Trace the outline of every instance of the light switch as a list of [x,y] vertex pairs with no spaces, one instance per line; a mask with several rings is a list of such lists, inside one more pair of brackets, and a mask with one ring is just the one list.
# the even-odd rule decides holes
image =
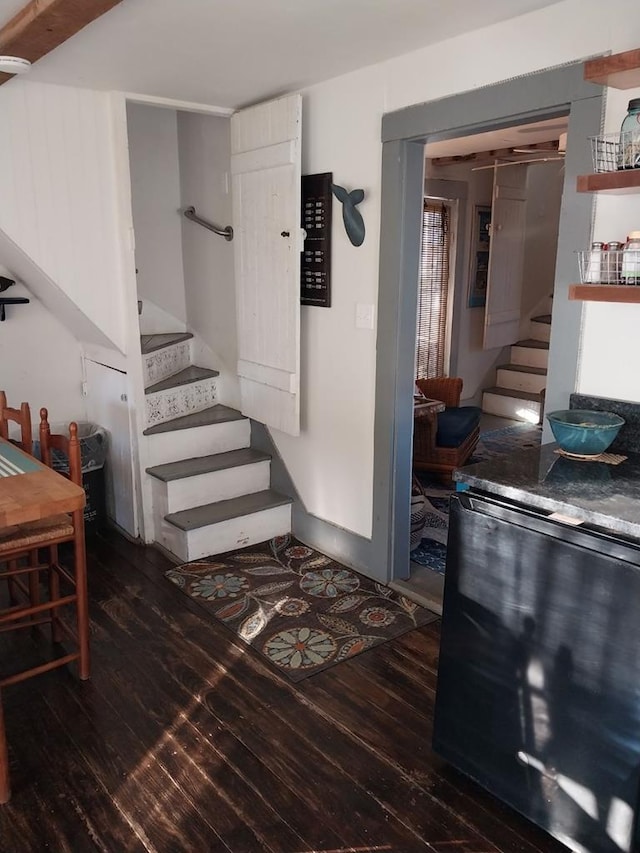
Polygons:
[[355,324],[357,328],[373,330],[374,328],[375,312],[375,306],[371,304],[357,303],[356,306],[356,320]]

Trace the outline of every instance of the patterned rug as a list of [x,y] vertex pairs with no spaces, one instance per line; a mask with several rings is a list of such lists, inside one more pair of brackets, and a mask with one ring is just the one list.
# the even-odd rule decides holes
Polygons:
[[290,679],[297,682],[342,661],[436,619],[434,614],[386,587],[362,576],[289,536],[282,536],[252,547],[181,565],[166,572],[166,577],[253,648]]
[[[426,524],[421,542],[411,553],[410,560],[443,575],[445,571],[448,526],[449,500],[454,489],[431,478],[428,473],[416,472],[428,500]],[[476,450],[467,464],[473,464],[513,452],[520,449],[539,446],[541,437],[541,427],[536,425],[523,424],[491,431],[481,434]]]

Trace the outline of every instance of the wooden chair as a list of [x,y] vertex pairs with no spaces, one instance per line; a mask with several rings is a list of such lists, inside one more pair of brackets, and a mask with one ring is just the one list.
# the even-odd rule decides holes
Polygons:
[[[39,666],[15,673],[0,680],[0,687],[6,686],[78,659],[80,679],[87,679],[90,673],[89,652],[89,630],[83,510],[79,509],[71,515],[62,514],[0,530],[0,561],[18,560],[31,554],[35,549],[46,550],[47,560],[36,564],[18,565],[17,569],[10,567],[0,575],[20,577],[46,572],[48,576],[49,600],[33,605],[30,599],[0,610],[0,632],[40,624],[51,623],[54,643],[63,635],[74,642],[75,650]],[[73,423],[69,426],[70,437],[50,434],[46,408],[41,410],[40,438],[43,462],[51,467],[53,450],[63,455],[69,462],[68,478],[78,485],[82,485],[80,445],[77,436],[77,425]],[[74,543],[73,567],[71,571],[61,565],[58,556],[58,546],[63,543]],[[76,627],[75,632],[60,619],[61,608],[75,604],[76,614]],[[64,595],[60,594],[61,583],[70,589]]]
[[9,422],[13,421],[19,425],[20,429],[20,440],[14,442],[27,453],[32,454],[33,447],[32,438],[32,426],[29,405],[25,402],[22,403],[19,409],[11,408],[7,406],[6,392],[0,390],[0,437],[9,440]]
[[[48,600],[33,605],[31,597],[17,604],[12,602],[0,612],[0,631],[14,630],[47,623],[51,624],[52,639],[56,644],[66,637],[73,645],[73,651],[62,650],[56,657],[41,664],[18,670],[0,679],[0,689],[77,660],[80,679],[87,680],[90,675],[89,627],[86,561],[83,509],[79,509],[70,515],[62,514],[0,530],[0,561],[12,560],[3,574],[9,577],[19,578],[25,575],[38,577],[44,571],[48,576]],[[70,423],[69,436],[50,434],[47,410],[41,408],[40,439],[43,463],[52,466],[53,451],[65,456],[69,466],[68,478],[78,485],[82,486],[81,457],[76,424]],[[8,801],[10,795],[6,745],[2,712],[0,707],[0,803]],[[73,570],[61,565],[58,555],[58,546],[64,543],[74,543]],[[35,548],[40,549],[49,557],[46,562],[33,565],[30,559],[26,566],[16,562],[21,558],[30,556]],[[60,611],[70,606],[75,606],[75,630],[63,621]],[[62,585],[66,590],[61,594]]]
[[[21,403],[19,409],[8,407],[6,393],[0,389],[0,437],[9,440],[26,452],[32,454],[33,447],[32,424],[29,405],[25,402]],[[30,596],[32,604],[38,604],[38,575],[30,575],[29,579],[30,587]],[[20,427],[20,440],[10,439],[9,432],[9,422],[14,422]],[[16,601],[17,589],[15,579],[11,576],[8,581],[9,592],[12,602]],[[32,555],[36,562],[38,556]],[[12,566],[15,568],[15,561]]]
[[446,482],[450,481],[454,469],[463,466],[472,454],[478,442],[480,433],[479,429],[480,409],[476,407],[460,407],[460,400],[463,384],[462,379],[455,377],[444,377],[433,379],[417,379],[416,384],[425,396],[445,403],[445,412],[437,414],[432,412],[414,420],[413,459],[414,469],[432,472],[436,477]]

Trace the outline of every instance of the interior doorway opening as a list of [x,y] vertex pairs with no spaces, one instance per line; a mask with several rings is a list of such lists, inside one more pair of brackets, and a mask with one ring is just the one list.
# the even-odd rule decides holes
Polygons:
[[[568,116],[558,117],[425,145],[424,211],[443,205],[449,272],[443,297],[449,302],[444,310],[430,273],[439,273],[443,284],[442,243],[432,237],[433,223],[423,215],[418,302],[418,322],[416,338],[416,380],[423,375],[459,377],[463,382],[461,405],[482,408],[481,431],[499,430],[520,423],[538,423],[543,417],[547,372],[560,213],[564,182],[564,169]],[[446,499],[431,498],[426,507],[427,522],[425,543],[434,535],[433,546],[438,559],[415,562],[411,553],[409,576],[399,584],[409,593],[436,610],[441,606],[444,575],[432,565],[442,566],[442,550],[446,545]],[[430,298],[441,312],[428,326],[433,339],[425,341],[424,299]],[[430,484],[430,473],[413,469],[421,481]],[[424,360],[423,352],[440,356]],[[435,322],[445,316],[445,324]]]

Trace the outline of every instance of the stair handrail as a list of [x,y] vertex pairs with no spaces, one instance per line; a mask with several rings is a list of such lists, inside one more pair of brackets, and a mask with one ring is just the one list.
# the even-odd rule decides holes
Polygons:
[[199,224],[216,234],[225,238],[225,240],[230,241],[233,239],[233,229],[231,225],[222,228],[202,218],[198,215],[194,206],[190,206],[181,211],[186,218]]

